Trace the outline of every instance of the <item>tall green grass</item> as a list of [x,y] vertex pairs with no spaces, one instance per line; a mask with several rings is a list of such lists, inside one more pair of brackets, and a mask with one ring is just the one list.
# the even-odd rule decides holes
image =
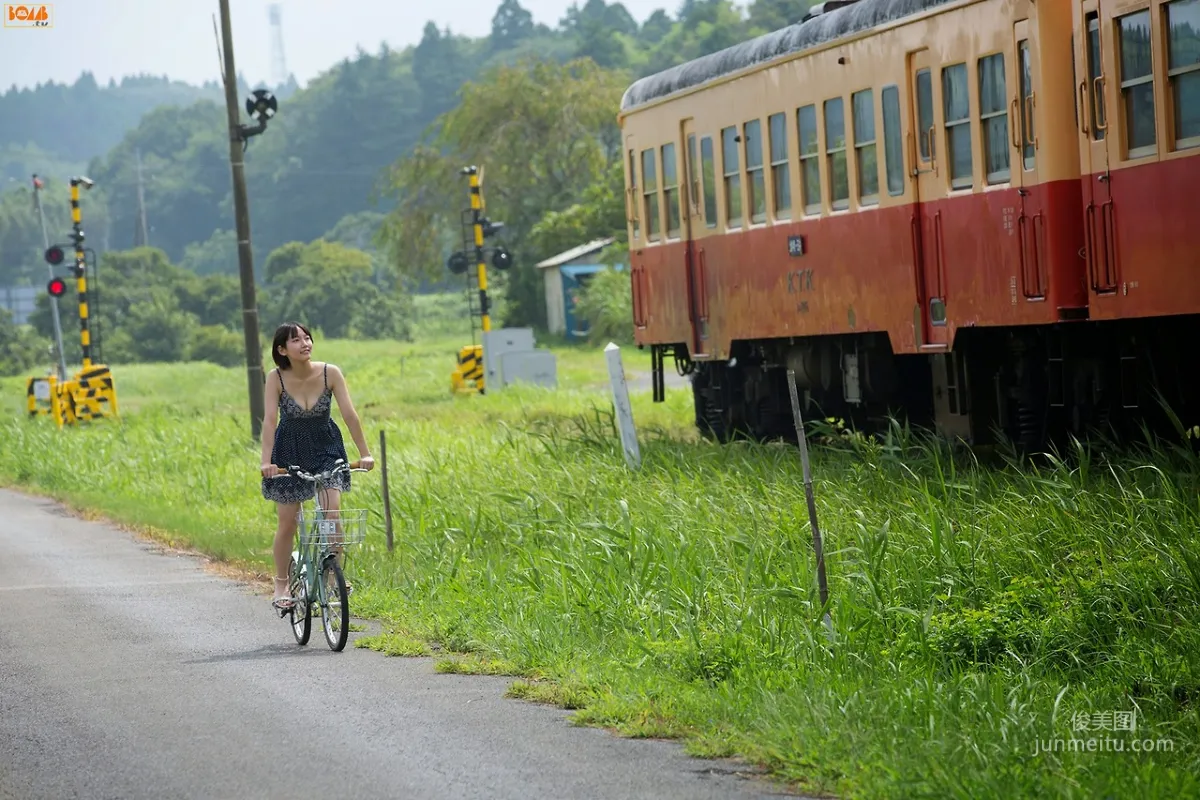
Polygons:
[[[515,695],[551,698],[576,709],[577,720],[643,736],[679,736],[699,755],[745,755],[808,789],[864,797],[1178,797],[1198,794],[1200,551],[1200,462],[1184,448],[1113,452],[1082,448],[1038,464],[987,464],[898,427],[881,443],[819,429],[812,450],[818,512],[825,539],[834,637],[822,625],[801,473],[795,449],[779,445],[711,445],[693,435],[689,393],[676,389],[658,406],[643,392],[633,399],[645,460],[638,473],[624,467],[604,390],[604,364],[600,350],[559,349],[559,390],[521,387],[477,397],[449,395],[455,337],[433,344],[318,343],[319,354],[344,367],[374,447],[386,429],[396,550],[388,555],[377,514],[367,543],[350,558],[357,612],[383,619],[388,633],[373,643],[386,652],[422,652],[418,639],[471,655],[477,667],[521,676]],[[0,477],[171,533],[176,541],[242,564],[266,565],[274,509],[258,495],[258,448],[248,441],[244,372],[207,366],[115,368],[124,417],[66,431],[18,416],[0,423]],[[380,511],[379,472],[356,478],[345,504]],[[19,412],[24,387],[0,381],[0,401]],[[1135,714],[1136,731],[1115,730],[1116,712]],[[626,368],[645,371],[649,359],[629,350]],[[1133,752],[1133,740],[1156,742],[1153,752]],[[1058,738],[1063,750],[1034,753]]]

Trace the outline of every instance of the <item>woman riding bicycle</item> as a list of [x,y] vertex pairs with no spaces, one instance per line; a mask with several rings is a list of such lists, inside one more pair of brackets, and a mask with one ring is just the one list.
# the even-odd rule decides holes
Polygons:
[[[332,398],[336,398],[339,410],[358,449],[362,468],[371,469],[374,464],[342,373],[337,366],[311,360],[313,342],[309,330],[298,322],[289,322],[277,327],[272,344],[272,357],[277,366],[266,378],[265,415],[262,433],[262,495],[276,503],[278,520],[273,549],[275,570],[273,606],[283,611],[291,607],[288,571],[300,503],[314,496],[312,483],[290,475],[281,475],[277,467],[296,466],[308,472],[320,472],[333,468],[338,460],[348,461],[340,429],[331,417]],[[349,472],[342,472],[322,494],[321,505],[335,514],[340,507],[340,494],[351,489]]]

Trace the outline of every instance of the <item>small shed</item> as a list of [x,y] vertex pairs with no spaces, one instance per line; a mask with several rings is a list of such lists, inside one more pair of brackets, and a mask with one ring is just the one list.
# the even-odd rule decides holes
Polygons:
[[[576,293],[583,288],[594,274],[608,268],[600,259],[602,252],[615,241],[611,236],[583,244],[538,263],[536,267],[542,271],[545,293],[548,329],[551,334],[564,334],[568,339],[585,338],[588,332],[584,323],[576,319],[574,311]],[[617,265],[615,269],[623,269],[623,265]]]

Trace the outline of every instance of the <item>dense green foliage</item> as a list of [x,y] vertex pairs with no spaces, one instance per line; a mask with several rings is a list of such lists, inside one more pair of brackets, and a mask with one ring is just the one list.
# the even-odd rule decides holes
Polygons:
[[[216,271],[201,275],[171,262],[161,249],[145,247],[104,253],[88,293],[92,314],[93,359],[115,364],[143,362],[206,361],[231,367],[244,362],[240,285],[236,276]],[[327,335],[367,339],[409,339],[413,312],[409,296],[393,288],[386,269],[364,252],[321,239],[310,243],[290,243],[271,253],[266,264],[267,276],[257,294],[261,335],[266,339],[284,319],[297,319]],[[10,335],[0,320],[0,361],[8,347],[10,361],[24,370],[44,356],[45,349],[39,337],[53,337],[53,326],[48,295],[39,295],[30,323],[37,335],[8,324]],[[61,301],[64,318],[64,346],[69,364],[78,362],[82,354],[74,318],[77,298],[73,279]]]
[[49,354],[51,345],[49,341],[41,337],[28,326],[19,326],[14,323],[11,313],[6,308],[0,308],[0,376],[18,375],[35,366],[40,358],[49,362],[53,360]]

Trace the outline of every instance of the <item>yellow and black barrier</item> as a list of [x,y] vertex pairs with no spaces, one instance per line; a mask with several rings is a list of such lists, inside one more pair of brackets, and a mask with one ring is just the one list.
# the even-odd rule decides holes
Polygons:
[[109,416],[115,416],[117,412],[117,401],[113,376],[107,365],[92,365],[76,374],[72,384],[74,404],[74,413],[77,419],[88,420]]
[[94,365],[76,373],[70,380],[59,382],[55,376],[29,378],[27,385],[27,408],[30,416],[46,415],[51,417],[59,427],[85,421],[117,415],[118,407],[114,379],[107,365]]
[[30,377],[27,382],[27,408],[30,416],[46,415],[50,416],[61,424],[61,413],[59,409],[60,395],[59,396],[60,387],[57,380],[57,376],[50,375],[46,377]]
[[459,351],[457,367],[451,375],[452,391],[457,392],[483,392],[484,386],[483,347],[479,344],[463,346]]

